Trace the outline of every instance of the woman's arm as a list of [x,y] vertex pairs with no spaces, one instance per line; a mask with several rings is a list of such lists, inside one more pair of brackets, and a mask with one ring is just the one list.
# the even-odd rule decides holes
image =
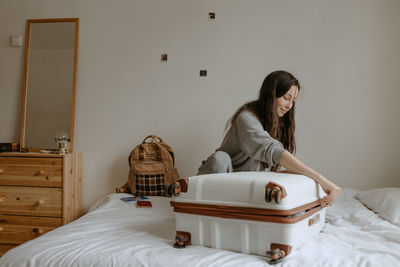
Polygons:
[[263,127],[255,115],[248,111],[243,111],[237,116],[236,120],[232,126],[236,127],[236,131],[238,140],[238,145],[243,152],[251,158],[255,160],[267,163],[272,166],[278,165],[282,154],[285,150],[283,145],[278,141],[270,136],[268,132],[263,129]]
[[335,201],[341,190],[341,188],[336,185],[323,176],[307,166],[299,160],[296,157],[286,150],[282,154],[280,161],[280,164],[284,167],[290,172],[301,174],[307,176],[315,181],[320,184],[325,193],[328,195],[321,200],[325,203],[330,206],[333,201]]

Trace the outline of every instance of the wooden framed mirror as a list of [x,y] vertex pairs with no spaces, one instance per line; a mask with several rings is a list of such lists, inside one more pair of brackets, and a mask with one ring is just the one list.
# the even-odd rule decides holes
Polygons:
[[76,85],[78,49],[79,18],[61,18],[59,19],[33,19],[27,20],[24,76],[21,123],[20,142],[22,151],[54,150],[58,148],[55,138],[65,137],[69,139],[69,152],[73,152],[75,111]]

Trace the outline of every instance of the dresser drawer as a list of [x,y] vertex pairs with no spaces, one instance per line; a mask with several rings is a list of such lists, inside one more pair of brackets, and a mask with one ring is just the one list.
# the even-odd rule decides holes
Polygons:
[[35,158],[13,157],[0,157],[0,185],[11,185],[34,186],[62,187],[62,158]]
[[0,243],[15,244],[20,244],[27,241],[35,238],[62,225],[62,218],[53,218],[22,216],[10,216],[0,215]]
[[8,215],[28,215],[41,216],[62,217],[62,188],[50,188],[26,187],[0,186],[0,213]]

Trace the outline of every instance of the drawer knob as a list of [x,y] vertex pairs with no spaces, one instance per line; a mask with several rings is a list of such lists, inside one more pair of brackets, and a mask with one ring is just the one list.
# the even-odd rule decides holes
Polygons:
[[44,171],[43,170],[39,170],[37,173],[38,177],[39,176],[44,174]]
[[39,234],[43,234],[43,229],[37,228],[33,228],[33,232]]
[[35,205],[36,206],[42,205],[44,202],[44,200],[40,200],[36,202]]
[[0,174],[3,174],[4,172],[4,170],[2,169],[0,169]]
[[3,231],[3,227],[0,227],[0,231]]

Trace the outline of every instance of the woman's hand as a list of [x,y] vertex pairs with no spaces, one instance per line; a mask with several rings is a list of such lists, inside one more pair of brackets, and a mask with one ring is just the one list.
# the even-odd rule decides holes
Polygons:
[[320,184],[322,188],[327,195],[323,198],[321,199],[322,203],[328,206],[332,206],[332,202],[334,202],[341,191],[341,188],[331,182],[325,178],[322,179],[323,182],[321,183]]
[[327,195],[327,196],[321,199],[322,204],[326,205],[331,206],[333,201],[335,201],[341,190],[341,188],[336,185],[323,176],[304,164],[289,152],[286,149],[282,154],[282,156],[279,163],[289,171],[293,173],[301,174],[307,176],[312,179],[316,182],[321,185],[322,188]]

